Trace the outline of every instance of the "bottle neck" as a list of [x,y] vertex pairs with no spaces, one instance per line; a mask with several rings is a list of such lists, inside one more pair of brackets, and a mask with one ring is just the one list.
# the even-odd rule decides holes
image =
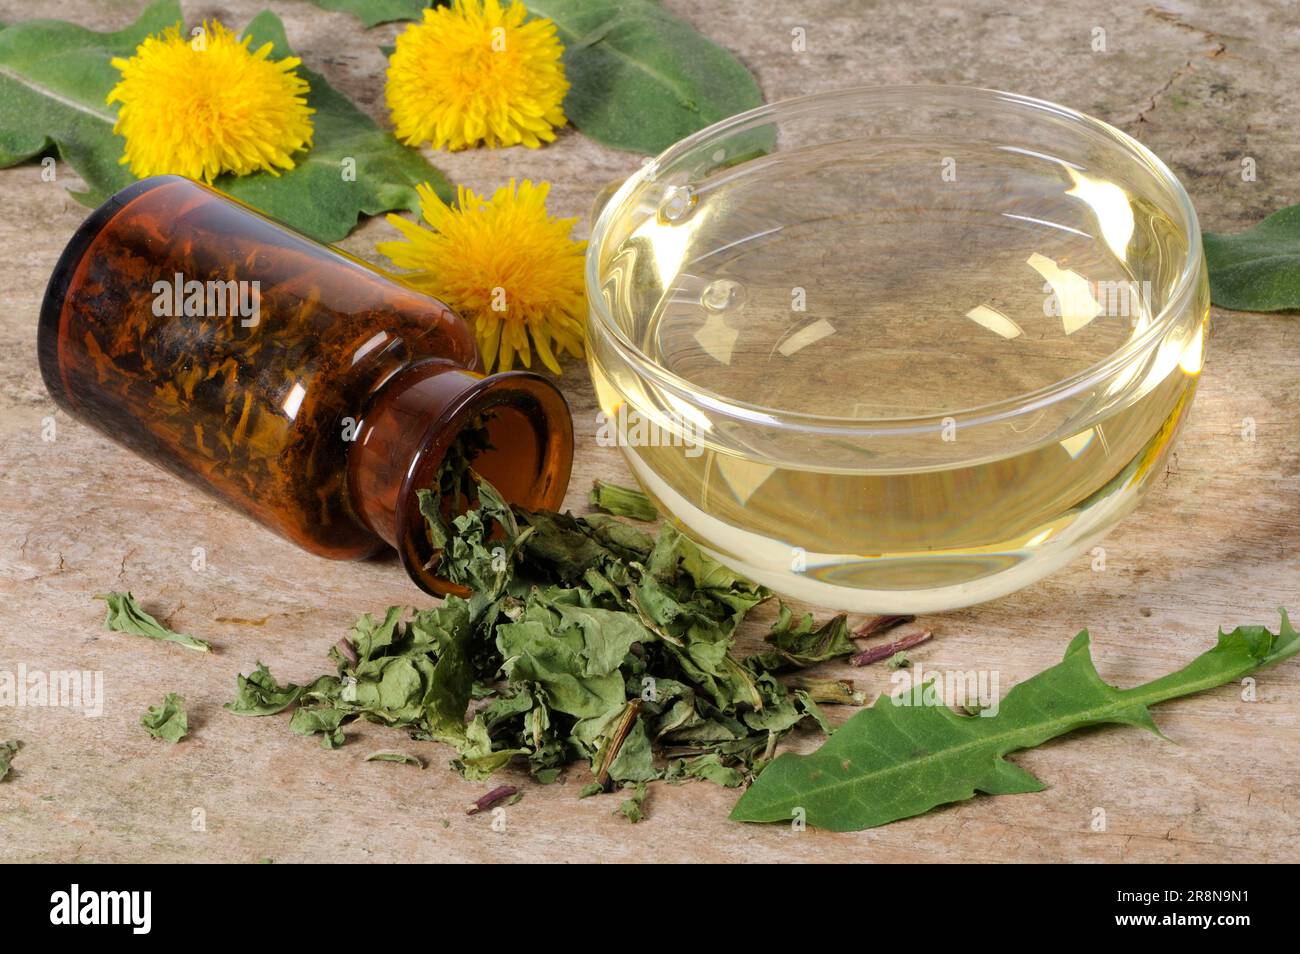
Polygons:
[[473,469],[495,486],[507,501],[529,510],[558,509],[566,491],[573,453],[572,421],[563,396],[549,380],[529,372],[510,372],[484,376],[443,360],[432,359],[411,364],[388,379],[373,395],[359,423],[348,455],[347,482],[352,507],[360,521],[399,552],[405,569],[417,585],[433,595],[469,595],[465,589],[441,578],[428,567],[434,555],[419,507],[418,490],[434,487],[445,455],[468,425],[486,428],[489,447],[473,457]]

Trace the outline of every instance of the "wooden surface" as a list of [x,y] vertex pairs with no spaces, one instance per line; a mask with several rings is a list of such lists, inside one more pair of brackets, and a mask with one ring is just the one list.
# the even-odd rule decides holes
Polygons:
[[[304,554],[53,409],[33,357],[37,309],[54,260],[86,211],[63,192],[76,176],[63,165],[53,185],[30,164],[0,172],[0,670],[102,670],[107,703],[100,719],[64,709],[0,708],[0,737],[25,740],[10,780],[0,784],[0,861],[513,860],[708,861],[1296,861],[1300,851],[1300,663],[1260,675],[1254,703],[1233,686],[1161,707],[1157,718],[1171,742],[1129,727],[1084,732],[1015,758],[1051,786],[1040,794],[980,799],[865,833],[845,835],[733,824],[725,819],[736,794],[708,784],[653,787],[647,821],[634,826],[611,814],[616,798],[575,799],[587,773],[575,766],[564,783],[544,788],[508,772],[526,794],[495,831],[489,815],[466,817],[463,806],[486,790],[447,769],[448,750],[363,724],[349,729],[349,744],[331,753],[288,731],[286,717],[240,719],[223,712],[237,674],[264,660],[280,678],[302,681],[330,669],[325,653],[361,612],[422,599],[393,560],[337,565]],[[1170,163],[1188,187],[1207,229],[1233,231],[1300,197],[1300,154],[1293,132],[1300,105],[1300,10],[1293,1],[1175,2],[1163,8],[1085,0],[1070,3],[869,3],[850,0],[667,0],[668,5],[734,51],[755,71],[769,100],[860,83],[943,82],[1009,89],[1073,105],[1129,130]],[[937,637],[913,656],[931,668],[998,669],[1003,689],[1055,662],[1076,630],[1089,627],[1102,676],[1124,686],[1171,671],[1210,645],[1219,624],[1275,623],[1278,604],[1300,611],[1300,441],[1299,316],[1216,313],[1201,391],[1169,472],[1138,512],[1106,541],[1106,570],[1095,573],[1086,559],[1008,599],[928,619]],[[552,147],[436,156],[451,179],[488,191],[512,176],[551,180],[552,210],[583,219],[599,187],[636,169],[640,158],[604,149],[568,129]],[[302,58],[381,119],[383,57],[394,28],[364,32],[357,21],[298,2],[273,2]],[[208,637],[219,649],[212,657],[105,632],[94,592],[129,588],[172,627]],[[580,441],[568,504],[579,511],[593,476],[627,479],[617,452],[595,446],[594,406],[584,365],[570,361],[563,377]],[[137,719],[168,690],[187,696],[194,736],[176,747],[149,739]],[[99,29],[119,29],[138,14],[144,0],[66,0],[56,14]],[[185,3],[187,20],[214,15],[242,25],[262,3]],[[428,769],[361,761],[373,749],[398,746],[426,757]],[[372,221],[343,244],[364,257],[393,230]],[[0,23],[55,11],[55,7],[2,0]],[[886,670],[853,672],[867,690],[888,688]],[[1258,181],[1241,181],[1241,157],[1256,159]],[[807,53],[790,51],[794,28],[807,30]],[[1107,53],[1090,49],[1095,26],[1106,30]],[[207,549],[206,570],[191,569],[195,546]],[[42,440],[43,419],[54,416],[58,439]],[[1255,420],[1255,440],[1242,439],[1242,419]]]

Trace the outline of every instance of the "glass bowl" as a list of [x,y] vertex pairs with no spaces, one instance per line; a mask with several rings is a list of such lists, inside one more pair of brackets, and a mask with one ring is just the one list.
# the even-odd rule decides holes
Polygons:
[[763,107],[708,127],[650,161],[609,198],[594,224],[587,260],[590,365],[599,402],[596,439],[619,445],[641,486],[682,531],[727,565],[789,597],[850,612],[930,613],[973,604],[1012,592],[1085,555],[1139,500],[1161,469],[1192,398],[1202,365],[1209,300],[1198,222],[1187,195],[1168,168],[1141,144],[1111,126],[1062,106],[1004,92],[956,87],[873,87],[820,94]]

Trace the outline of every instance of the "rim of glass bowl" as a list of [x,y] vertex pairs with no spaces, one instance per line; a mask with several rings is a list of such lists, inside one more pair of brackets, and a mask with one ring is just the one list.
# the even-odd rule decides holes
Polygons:
[[[637,374],[689,403],[748,424],[854,437],[927,433],[952,422],[967,427],[995,422],[1038,410],[1091,388],[1145,351],[1183,313],[1196,289],[1203,256],[1198,218],[1184,187],[1167,165],[1139,141],[1100,119],[1046,100],[987,88],[934,84],[857,86],[784,100],[731,116],[678,141],[630,176],[606,202],[593,224],[585,266],[589,311],[625,361],[634,367]],[[628,338],[614,319],[603,297],[593,292],[601,286],[598,265],[602,243],[614,213],[638,191],[684,155],[720,137],[782,117],[804,115],[840,101],[864,98],[899,98],[919,95],[963,105],[1001,103],[1055,115],[1102,134],[1131,160],[1146,166],[1177,203],[1185,223],[1189,252],[1165,306],[1147,328],[1094,365],[1041,388],[980,406],[915,416],[869,419],[817,414],[767,407],[736,400],[689,383],[654,361]]]

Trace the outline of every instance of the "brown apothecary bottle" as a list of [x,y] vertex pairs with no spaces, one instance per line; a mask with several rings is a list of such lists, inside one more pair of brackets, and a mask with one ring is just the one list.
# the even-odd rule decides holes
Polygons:
[[67,412],[315,554],[354,560],[394,546],[412,579],[429,593],[464,592],[427,568],[433,554],[418,507],[417,490],[431,486],[444,454],[466,424],[485,424],[490,444],[473,463],[510,501],[529,509],[556,509],[566,490],[573,452],[572,422],[564,398],[550,381],[525,371],[485,376],[471,329],[445,305],[387,277],[356,258],[316,242],[201,184],[174,175],[141,180],[110,198],[80,226],[54,269],[42,307],[38,338],[39,363],[48,391]]

